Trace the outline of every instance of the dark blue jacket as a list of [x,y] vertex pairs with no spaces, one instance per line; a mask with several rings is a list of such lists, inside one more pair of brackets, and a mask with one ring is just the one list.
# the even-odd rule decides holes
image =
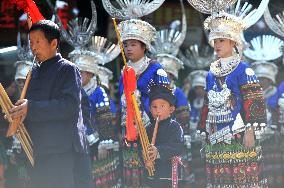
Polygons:
[[86,152],[87,145],[86,143],[85,128],[83,122],[83,118],[81,100],[82,96],[81,89],[81,79],[79,70],[75,65],[65,59],[64,60],[59,53],[56,56],[44,62],[39,66],[32,69],[32,77],[28,88],[26,97],[28,100],[28,113],[24,123],[26,126],[33,142],[34,156],[57,153],[61,153],[74,150],[78,152]]
[[[155,146],[157,147],[160,157],[160,158],[155,160],[155,178],[171,178],[171,172],[172,168],[171,159],[175,156],[179,156],[182,154],[183,150],[183,130],[180,125],[173,117],[170,117],[166,119],[159,122],[159,125],[157,133]],[[154,130],[155,124],[156,123],[152,123],[151,125],[146,128],[148,137],[150,142],[151,142]]]

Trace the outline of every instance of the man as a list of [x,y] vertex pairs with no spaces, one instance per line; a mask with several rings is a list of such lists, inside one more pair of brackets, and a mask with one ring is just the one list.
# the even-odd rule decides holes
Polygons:
[[60,40],[60,31],[57,25],[51,21],[47,20],[41,20],[31,26],[29,33],[30,37],[30,44],[33,54],[35,55],[39,65],[33,69],[30,82],[25,99],[17,101],[14,108],[10,112],[13,120],[20,118],[25,124],[33,142],[33,147],[35,163],[31,176],[32,187],[37,188],[62,188],[91,187],[90,162],[87,157],[87,148],[85,130],[83,122],[81,104],[82,93],[81,92],[81,80],[80,73],[74,64],[64,59],[57,52]]

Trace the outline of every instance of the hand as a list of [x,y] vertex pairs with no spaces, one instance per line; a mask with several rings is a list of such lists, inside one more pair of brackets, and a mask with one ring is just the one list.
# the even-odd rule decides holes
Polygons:
[[157,149],[154,145],[150,145],[147,151],[148,152],[149,160],[153,161],[157,159],[158,154],[158,150]]
[[29,14],[27,16],[27,20],[28,28],[29,30],[32,26],[32,20]]
[[252,128],[248,128],[250,129],[246,130],[243,138],[243,145],[248,148],[252,148],[255,144],[254,134],[254,130]]
[[10,115],[12,119],[13,120],[21,118],[20,122],[23,122],[27,114],[28,108],[28,100],[26,99],[21,99],[23,100],[18,100],[15,105],[10,111]]
[[149,160],[145,161],[145,166],[148,170],[149,169],[153,166],[153,161]]

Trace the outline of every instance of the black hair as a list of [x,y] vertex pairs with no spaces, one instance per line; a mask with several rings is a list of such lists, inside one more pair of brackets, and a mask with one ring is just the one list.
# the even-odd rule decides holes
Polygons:
[[34,24],[33,24],[29,31],[29,33],[33,31],[39,30],[43,32],[48,41],[50,42],[55,39],[57,39],[58,43],[57,44],[57,48],[58,48],[60,41],[60,30],[58,26],[58,25],[53,22],[49,20],[42,20],[38,22]]
[[171,106],[175,106],[176,102],[176,98],[174,94],[173,94],[171,89],[166,85],[162,85],[158,84],[159,85],[154,85],[150,86],[150,89],[148,94],[149,96],[150,104],[151,104],[153,100],[160,99],[166,100],[170,105]]

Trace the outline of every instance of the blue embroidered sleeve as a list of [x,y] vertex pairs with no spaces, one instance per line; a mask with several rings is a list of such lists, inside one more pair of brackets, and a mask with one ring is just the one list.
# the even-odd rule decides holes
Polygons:
[[89,97],[91,104],[91,111],[93,116],[96,112],[96,109],[99,108],[104,107],[108,107],[110,104],[109,98],[107,94],[104,89],[105,88],[103,88],[99,86],[98,86],[93,93]]
[[239,84],[240,86],[249,84],[258,83],[259,83],[259,82],[253,70],[247,63],[241,62],[238,68],[237,67],[239,74],[238,73],[239,77]]
[[187,98],[183,92],[180,88],[176,88],[175,92],[176,100],[176,106],[177,108],[181,106],[185,106],[188,107],[188,102]]
[[161,68],[157,69],[156,74],[154,80],[156,84],[161,84],[166,85],[170,83],[168,78],[167,75],[167,74],[163,68],[162,70],[162,66]]
[[266,117],[266,110],[262,89],[256,76],[253,70],[245,63],[241,62],[239,66],[240,66],[240,71],[238,75],[239,84],[240,88],[240,92],[242,97],[242,109],[244,113],[244,121],[246,125],[250,124],[255,126],[256,127],[260,126],[258,125],[263,125],[267,122]]

